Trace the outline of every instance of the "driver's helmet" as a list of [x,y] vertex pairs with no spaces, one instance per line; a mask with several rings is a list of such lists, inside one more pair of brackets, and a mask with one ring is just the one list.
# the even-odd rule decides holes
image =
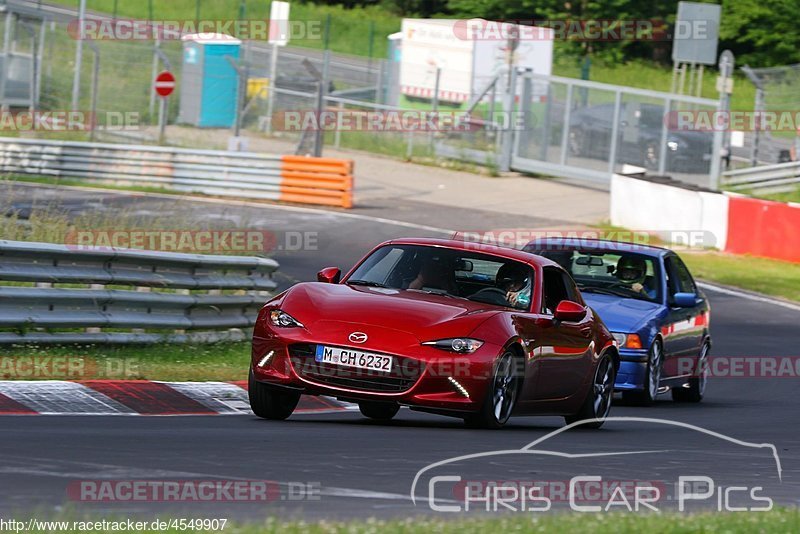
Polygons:
[[620,280],[629,284],[640,283],[644,281],[647,271],[645,260],[639,257],[629,255],[620,257],[615,270],[615,276]]
[[496,286],[505,291],[519,291],[525,287],[529,281],[529,269],[518,263],[506,263],[498,269],[496,276]]

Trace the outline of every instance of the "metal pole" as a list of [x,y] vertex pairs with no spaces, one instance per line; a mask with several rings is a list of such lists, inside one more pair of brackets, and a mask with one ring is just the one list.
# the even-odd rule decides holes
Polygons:
[[[435,121],[438,112],[439,102],[439,95],[441,72],[441,68],[437,66],[435,75],[434,92],[432,102],[432,111]],[[433,152],[434,132],[433,130],[429,132],[428,139],[429,150]]]
[[158,141],[159,145],[165,145],[165,133],[167,118],[167,110],[166,106],[168,97],[160,97],[159,120],[159,134]]
[[571,111],[573,96],[574,84],[569,84],[567,88],[566,102],[563,122],[562,127],[561,149],[560,160],[561,165],[566,165],[568,152],[568,145],[571,115]]
[[[511,120],[506,121],[505,129],[502,134],[503,138],[501,157],[498,167],[499,172],[506,172],[510,170],[510,165],[512,157],[514,138],[514,132]],[[510,118],[513,113],[516,93],[517,79],[517,72],[516,68],[512,66],[510,70],[506,98],[503,108],[503,112]]]
[[82,61],[83,49],[83,39],[81,33],[84,26],[86,6],[86,0],[80,0],[78,20],[79,33],[76,45],[76,50],[75,67],[73,79],[72,96],[72,101],[71,105],[73,110],[77,110],[79,106]]
[[[159,54],[160,40],[158,36],[157,36],[155,41],[153,54],[151,74],[151,89],[158,74],[159,60]],[[150,91],[149,110],[150,122],[152,125],[152,119],[155,112],[155,106],[156,92],[152,90]]]
[[697,77],[697,87],[696,92],[694,96],[701,97],[702,93],[702,89],[704,70],[704,65],[700,64],[698,68]]
[[114,0],[113,7],[113,12],[112,17],[115,21],[116,20],[118,11],[118,0]]
[[195,19],[195,21],[199,21],[200,20],[200,16],[201,0],[196,0]]
[[377,82],[376,87],[376,102],[379,104],[383,104],[385,99],[385,90],[384,92],[386,62],[382,60],[379,64],[379,69]]
[[611,143],[609,152],[608,171],[609,174],[613,174],[615,168],[619,133],[620,120],[622,95],[621,91],[617,91],[615,95],[615,104],[612,122],[612,132]]
[[[718,190],[719,186],[723,153],[726,147],[726,139],[725,132],[715,128],[710,173],[710,179],[709,188]],[[726,90],[727,80],[733,73],[734,65],[734,59],[733,54],[728,50],[724,50],[720,56],[719,63],[719,68],[721,87],[721,91],[718,109],[719,112],[724,113],[729,110],[729,96]]]
[[337,126],[336,130],[334,134],[334,146],[337,150],[340,148],[341,136],[341,131],[343,127],[344,102],[339,102],[337,108],[338,108],[337,121]]
[[39,51],[38,60],[39,69],[38,67],[36,86],[36,92],[35,97],[37,106],[40,100],[42,80],[43,62],[43,52],[45,48],[45,37],[47,29],[47,25],[45,20],[42,20],[40,27],[39,42],[38,53]]
[[[753,143],[751,150],[751,166],[755,167],[758,163],[761,133],[761,121],[759,121],[755,129]],[[763,88],[756,88],[754,111],[758,114],[764,110],[765,97]]]
[[[327,93],[329,80],[328,75],[328,70],[330,55],[329,50],[325,50],[323,68],[321,80],[318,81],[318,87],[316,107],[318,122],[322,116],[325,104],[325,97]],[[322,157],[324,138],[324,133],[323,128],[319,127],[315,133],[314,144],[314,150],[313,155],[316,157]]]
[[[668,132],[668,126],[667,121],[662,121],[662,128],[660,140],[660,149],[658,163],[658,173],[663,176],[666,171],[667,148]],[[668,98],[665,100],[664,107],[664,117],[671,117],[671,112],[672,100]]]
[[237,138],[237,146],[239,146],[238,141],[243,121],[245,99],[248,74],[248,68],[245,62],[245,66],[240,65],[237,71],[238,80],[237,103],[236,116],[234,132],[234,137]]
[[100,62],[100,56],[98,47],[92,42],[90,42],[90,46],[94,54],[93,61],[93,71],[91,89],[91,113],[90,120],[90,141],[94,141],[97,124],[97,109],[98,89]]
[[3,65],[2,72],[0,72],[0,102],[4,111],[8,107],[6,103],[6,90],[7,74],[10,64],[9,49],[14,14],[10,12],[6,12],[5,25],[5,29],[3,45]]
[[366,75],[366,80],[369,84],[370,75],[372,71],[372,65],[374,44],[374,40],[375,26],[374,21],[371,21],[369,26],[368,49],[368,63]]
[[37,100],[38,86],[37,82],[39,69],[40,67],[38,61],[38,43],[35,30],[31,26],[29,29],[32,40],[32,65],[31,88],[31,102],[30,111],[33,112],[38,104]]
[[270,134],[272,131],[272,118],[274,109],[274,105],[276,85],[277,66],[278,60],[278,44],[272,44],[270,69],[268,93],[267,110],[266,133]]

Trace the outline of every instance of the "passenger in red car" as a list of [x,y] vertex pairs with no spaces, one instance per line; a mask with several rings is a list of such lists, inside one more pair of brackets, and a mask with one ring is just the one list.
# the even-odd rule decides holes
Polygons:
[[415,279],[409,283],[408,289],[417,289],[430,288],[443,290],[453,294],[457,294],[457,290],[453,281],[453,271],[451,266],[443,259],[435,256],[427,256],[423,258],[418,274]]

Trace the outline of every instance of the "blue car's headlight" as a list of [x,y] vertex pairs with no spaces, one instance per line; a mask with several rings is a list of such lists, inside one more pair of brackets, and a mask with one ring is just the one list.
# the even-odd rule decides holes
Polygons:
[[612,335],[620,348],[637,349],[642,349],[643,347],[640,337],[636,334],[631,334],[615,332],[612,332]]

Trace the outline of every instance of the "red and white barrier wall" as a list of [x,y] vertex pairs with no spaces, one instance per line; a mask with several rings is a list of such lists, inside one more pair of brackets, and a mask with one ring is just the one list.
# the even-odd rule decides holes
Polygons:
[[703,238],[701,245],[736,254],[748,254],[800,263],[800,204],[776,202],[752,198],[736,194],[709,192],[681,186],[673,183],[614,174],[611,185],[610,218],[613,225],[657,234],[669,239],[679,235],[678,241],[689,240],[680,244],[701,244],[690,240]]

